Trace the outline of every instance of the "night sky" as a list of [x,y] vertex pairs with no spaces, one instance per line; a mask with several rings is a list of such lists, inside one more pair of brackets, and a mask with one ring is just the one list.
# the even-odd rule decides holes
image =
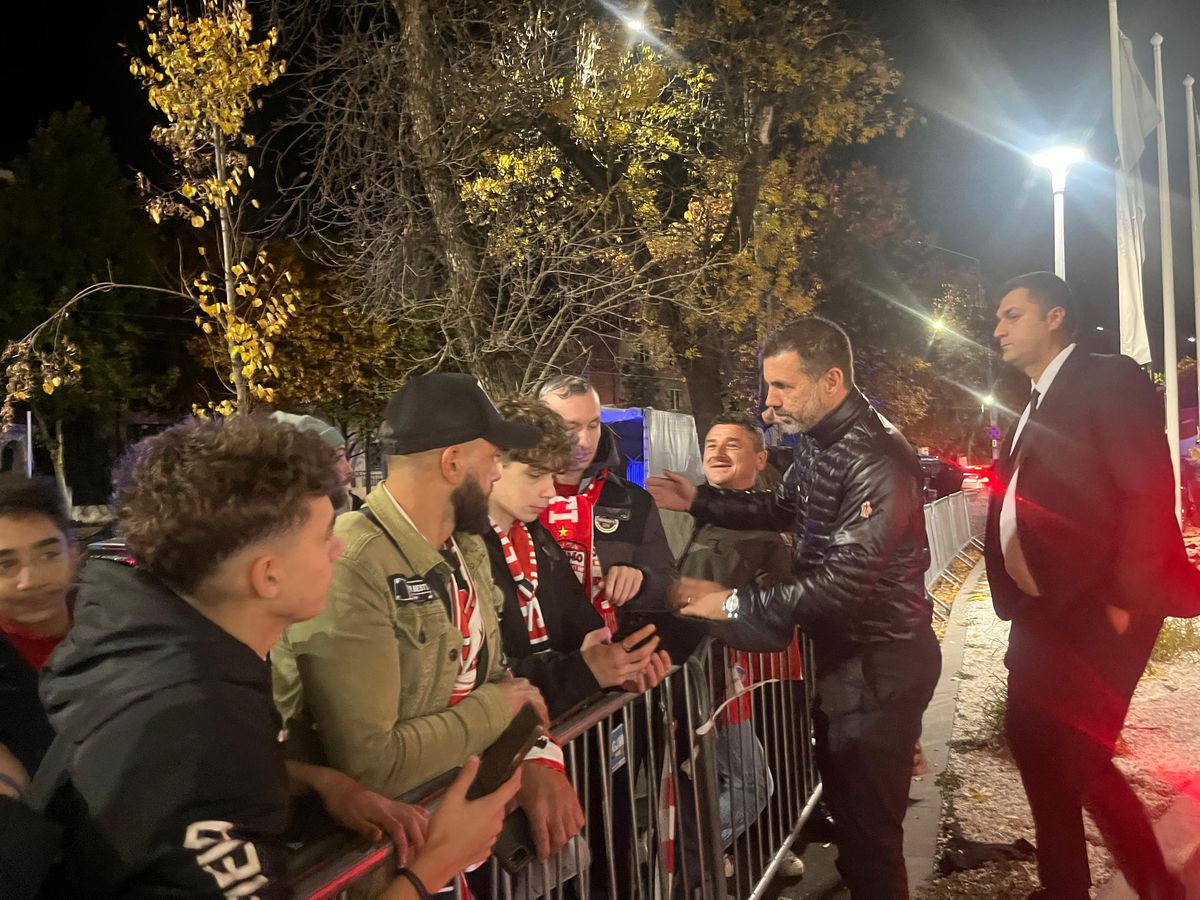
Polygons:
[[[1025,155],[1062,139],[1087,145],[1092,161],[1071,171],[1066,216],[1068,277],[1084,300],[1085,315],[1115,336],[1116,314],[1114,214],[1109,59],[1106,0],[844,0],[882,35],[906,77],[903,94],[919,116],[905,139],[880,141],[863,152],[889,176],[908,182],[911,209],[919,225],[933,232],[938,244],[980,259],[989,286],[1027,270],[1052,268],[1052,210],[1048,174],[1033,168]],[[107,118],[114,146],[130,171],[155,167],[147,132],[155,120],[130,74],[121,42],[140,46],[136,22],[147,4],[125,0],[69,4],[13,4],[0,37],[0,69],[4,86],[4,127],[0,133],[0,161],[20,151],[40,120],[79,99]],[[1200,3],[1195,0],[1123,0],[1121,25],[1134,43],[1143,77],[1154,86],[1150,34],[1163,32],[1174,209],[1177,313],[1181,349],[1188,352],[1187,336],[1194,334],[1183,89],[1180,83],[1189,70],[1200,78]],[[1152,344],[1160,341],[1156,152],[1152,135],[1142,165],[1148,188],[1146,291]]]
[[[919,223],[936,231],[939,244],[981,259],[986,280],[993,286],[1023,271],[1054,268],[1052,203],[1048,173],[1032,166],[1026,155],[1057,142],[1081,143],[1089,149],[1090,163],[1072,169],[1066,194],[1067,276],[1082,300],[1091,327],[1102,324],[1115,343],[1117,323],[1114,186],[1111,165],[1117,154],[1112,128],[1107,0],[897,0],[863,3],[906,76],[905,95],[923,119],[902,141],[884,141],[870,151],[884,172],[910,182],[910,205]],[[1194,334],[1184,91],[1181,81],[1189,71],[1200,79],[1200,4],[1194,0],[1123,0],[1120,5],[1121,27],[1133,43],[1140,70],[1153,91],[1153,58],[1149,40],[1156,30],[1165,36],[1163,56],[1173,214],[1177,325],[1181,351],[1195,354],[1186,337]],[[1146,281],[1147,319],[1156,360],[1161,354],[1161,303],[1156,146],[1151,134],[1142,161],[1148,207]]]

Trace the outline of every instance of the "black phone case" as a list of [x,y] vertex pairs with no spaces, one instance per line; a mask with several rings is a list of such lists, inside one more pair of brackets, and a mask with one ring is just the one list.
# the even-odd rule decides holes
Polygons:
[[467,800],[473,800],[491,793],[508,781],[523,758],[544,732],[540,717],[532,704],[525,704],[502,734],[481,755],[479,769],[466,794]]
[[501,831],[493,848],[493,855],[502,868],[511,876],[516,876],[526,868],[536,857],[536,850],[528,820],[523,810],[517,808],[506,817]]

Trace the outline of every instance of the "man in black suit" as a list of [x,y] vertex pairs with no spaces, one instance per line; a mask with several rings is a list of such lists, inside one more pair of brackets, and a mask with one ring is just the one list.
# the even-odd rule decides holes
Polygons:
[[1028,796],[1035,824],[1041,889],[1032,896],[1069,900],[1087,899],[1090,879],[1081,809],[1088,808],[1128,881],[1143,898],[1184,898],[1184,888],[1167,870],[1144,807],[1112,761],[1113,747],[1165,616],[1197,614],[1197,574],[1188,564],[1173,509],[1174,483],[1161,403],[1150,380],[1129,357],[1092,355],[1074,344],[1078,308],[1066,283],[1048,272],[1017,277],[1002,288],[995,333],[1005,361],[1024,372],[1032,382],[1031,396],[1009,436],[998,464],[1000,486],[990,499],[985,559],[996,612],[1012,623],[1005,661],[1009,671],[1006,733]]

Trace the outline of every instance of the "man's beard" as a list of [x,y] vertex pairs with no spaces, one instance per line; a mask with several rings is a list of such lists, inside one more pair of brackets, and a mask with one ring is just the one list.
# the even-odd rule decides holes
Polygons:
[[456,531],[479,535],[486,535],[491,529],[489,514],[488,496],[474,478],[468,478],[452,491],[450,496],[454,513],[454,526]]

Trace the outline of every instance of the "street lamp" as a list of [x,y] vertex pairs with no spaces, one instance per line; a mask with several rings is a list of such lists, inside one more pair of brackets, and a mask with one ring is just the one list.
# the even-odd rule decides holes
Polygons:
[[1068,172],[1071,166],[1083,160],[1086,154],[1082,147],[1070,145],[1059,145],[1040,152],[1032,158],[1035,165],[1048,169],[1051,175],[1054,210],[1055,244],[1055,273],[1061,278],[1065,279],[1065,251],[1064,198]]

